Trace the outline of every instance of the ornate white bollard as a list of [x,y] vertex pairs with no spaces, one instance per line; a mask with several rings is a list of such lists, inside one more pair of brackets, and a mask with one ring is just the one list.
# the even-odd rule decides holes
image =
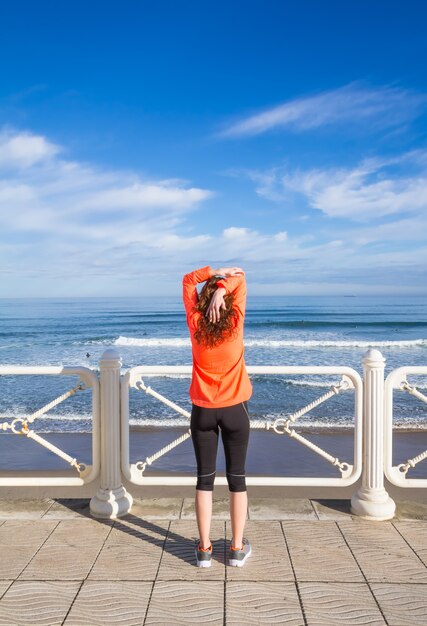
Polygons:
[[101,445],[101,464],[100,487],[90,502],[90,510],[93,517],[113,519],[124,515],[130,511],[133,499],[122,484],[120,461],[120,372],[121,362],[120,355],[113,349],[107,349],[103,354],[100,361]]
[[366,352],[363,360],[364,374],[363,444],[363,455],[362,486],[351,500],[351,512],[366,519],[381,521],[391,519],[395,512],[395,503],[384,488],[384,375],[385,359],[379,350],[371,349]]

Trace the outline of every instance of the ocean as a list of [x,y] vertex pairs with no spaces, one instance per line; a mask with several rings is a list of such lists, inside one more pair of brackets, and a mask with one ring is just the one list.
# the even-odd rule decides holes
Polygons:
[[[191,348],[180,298],[81,298],[0,299],[0,365],[57,365],[84,366],[97,370],[100,357],[108,347],[114,347],[122,357],[122,371],[137,365],[191,365]],[[427,297],[402,296],[248,297],[245,325],[245,358],[247,365],[309,365],[350,366],[362,374],[362,357],[369,347],[377,347],[386,359],[386,373],[402,365],[427,365]],[[271,419],[289,414],[320,396],[340,380],[340,376],[260,376],[252,376],[254,392],[249,404],[251,419]],[[28,415],[73,386],[78,377],[18,376],[1,376],[0,381],[0,421]],[[90,391],[85,389],[34,422],[36,432],[91,432]],[[187,420],[142,392],[130,390],[130,424],[132,429],[189,426]],[[347,391],[331,399],[297,421],[306,429],[345,429],[352,427],[354,415],[353,392]],[[427,427],[427,405],[401,391],[396,391],[394,426],[399,429],[423,429]],[[184,376],[150,377],[149,386],[191,411],[188,395],[189,378]],[[408,379],[422,391],[427,389],[427,376],[413,376]]]

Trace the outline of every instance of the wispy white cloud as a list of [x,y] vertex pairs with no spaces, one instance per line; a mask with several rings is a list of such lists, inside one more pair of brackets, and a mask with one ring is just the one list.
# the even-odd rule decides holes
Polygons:
[[[277,215],[283,213],[285,222],[288,206],[297,206],[302,212],[299,218],[293,210],[293,222],[297,231],[305,233],[296,244],[296,236],[285,237],[282,253],[271,239],[266,247],[255,237],[252,243],[258,266],[262,266],[262,253],[267,264],[272,253],[275,257],[271,273],[265,272],[266,284],[280,283],[280,292],[285,293],[285,282],[280,282],[280,273],[293,293],[304,293],[297,286],[298,281],[313,293],[320,293],[329,286],[329,293],[346,293],[346,284],[355,293],[388,293],[396,288],[400,293],[425,291],[427,256],[426,238],[427,226],[427,151],[419,149],[393,156],[364,159],[353,167],[299,170],[289,170],[283,167],[277,167],[264,171],[242,169],[226,172],[234,176],[245,177],[252,181],[257,195],[277,204]],[[260,293],[268,293],[268,288],[263,282],[258,287]],[[319,210],[307,215],[307,208]],[[317,276],[317,285],[309,280]],[[278,232],[274,238],[281,238]]]
[[107,189],[90,195],[80,204],[80,208],[88,209],[115,210],[122,208],[127,209],[160,208],[168,206],[173,206],[175,210],[182,209],[186,209],[210,197],[212,193],[206,190],[195,188],[185,188],[181,186],[176,182],[171,183],[165,182],[156,183],[135,183],[131,185]]
[[[292,238],[283,230],[271,233],[261,233],[244,225],[234,224],[214,235],[194,227],[190,215],[205,201],[215,195],[211,190],[197,187],[178,179],[145,180],[134,173],[115,170],[105,171],[95,166],[64,159],[59,148],[40,152],[40,158],[0,165],[0,238],[6,243],[0,256],[4,276],[14,275],[21,282],[37,280],[41,286],[49,283],[49,293],[55,292],[56,286],[69,284],[78,275],[96,278],[97,286],[110,282],[140,280],[144,275],[144,283],[153,286],[158,278],[165,280],[173,274],[180,274],[197,264],[233,262],[237,259],[253,269],[275,262],[275,269],[269,268],[270,277],[282,274],[282,264],[302,262],[311,254],[303,247],[311,237]],[[2,135],[0,150],[24,140],[30,147],[36,145],[51,146],[46,138],[24,133]],[[9,242],[21,238],[28,239],[29,245],[10,247]]]
[[[411,152],[398,158],[386,159],[368,159],[351,169],[333,169],[323,170],[315,169],[303,172],[296,172],[284,175],[281,180],[284,189],[302,193],[307,199],[310,206],[321,211],[330,217],[348,218],[358,221],[367,221],[391,215],[420,212],[427,209],[427,185],[426,154],[422,152]],[[399,172],[390,173],[390,167],[399,162],[401,165],[408,161],[418,170],[410,174]]]
[[90,165],[61,158],[61,149],[50,142],[44,137],[25,132],[13,132],[9,130],[0,133],[0,223],[3,233],[36,231],[57,237],[70,236],[99,239],[104,236],[120,236],[121,232],[129,237],[135,236],[142,223],[146,233],[173,227],[183,214],[193,210],[196,206],[214,195],[210,190],[189,186],[187,182],[176,179],[160,180],[144,179],[134,173],[117,170],[106,171]]
[[278,177],[283,168],[274,167],[264,171],[260,171],[246,168],[233,168],[222,172],[223,175],[238,178],[244,177],[255,183],[256,191],[258,195],[270,200],[275,201],[283,200],[283,191],[277,188],[277,183]]
[[[304,198],[308,207],[320,210],[325,216],[349,219],[358,222],[368,222],[389,216],[401,219],[409,214],[424,214],[427,210],[427,151],[415,150],[392,157],[384,158],[366,158],[352,168],[321,168],[287,170],[283,168],[274,168],[264,172],[249,170],[241,170],[241,175],[255,182],[255,192],[261,197],[284,204],[289,200],[290,193],[299,195]],[[309,219],[306,214],[299,219]]]
[[369,87],[358,81],[336,89],[322,92],[317,94],[290,100],[280,105],[246,117],[226,126],[218,135],[223,138],[258,135],[279,128],[298,132],[302,132],[326,126],[336,125],[350,127],[363,123],[375,128],[383,128],[392,127],[413,119],[420,114],[427,104],[427,97],[423,94],[416,93],[399,87],[391,86]]
[[59,147],[50,142],[41,136],[34,135],[28,132],[14,133],[10,130],[3,130],[0,134],[0,167],[12,168],[16,167],[21,168],[28,168],[33,166],[38,163],[45,161],[54,156],[60,151]]
[[[361,214],[367,218],[373,206],[382,215],[389,216],[389,208],[379,202],[385,189],[379,183],[386,183],[390,201],[401,193],[398,218],[412,197],[410,193],[423,176],[409,174],[396,186],[386,170],[402,163],[422,170],[427,155],[420,152],[403,155],[397,159],[364,161],[352,170],[285,172],[278,168],[264,173],[252,172],[251,178],[263,198],[278,199],[292,192],[304,196],[311,207],[318,206],[323,213],[332,216],[341,215],[341,207],[347,207],[347,216],[359,220],[358,224],[321,233],[307,219],[305,232],[297,235],[271,223],[260,229],[253,228],[245,218],[231,216],[220,232],[211,233],[203,225],[202,204],[209,199],[215,200],[214,192],[179,179],[153,179],[121,170],[105,170],[94,165],[65,159],[60,147],[48,150],[53,144],[45,137],[9,131],[0,140],[0,152],[16,140],[28,141],[29,146],[49,146],[37,152],[34,148],[31,159],[18,158],[0,166],[0,273],[3,285],[10,285],[8,292],[3,289],[3,295],[87,295],[145,293],[178,293],[180,277],[184,272],[207,263],[243,265],[258,293],[306,293],[309,287],[313,293],[321,293],[329,283],[330,293],[348,290],[348,284],[359,281],[363,292],[363,277],[370,276],[365,284],[376,283],[371,271],[374,266],[380,286],[391,284],[391,273],[408,272],[418,281],[422,275],[422,267],[427,261],[427,250],[418,245],[403,256],[400,251],[375,247],[376,239],[360,219]],[[340,202],[348,190],[361,193],[352,210]],[[390,238],[398,236],[389,224]],[[340,189],[334,195],[331,186]],[[420,201],[417,215],[422,214]]]

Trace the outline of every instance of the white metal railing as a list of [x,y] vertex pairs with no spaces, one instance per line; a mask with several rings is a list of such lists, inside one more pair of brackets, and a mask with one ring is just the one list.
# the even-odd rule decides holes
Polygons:
[[[0,476],[0,487],[36,487],[43,486],[78,487],[91,483],[91,512],[95,517],[110,518],[120,517],[130,511],[133,499],[123,484],[124,479],[135,485],[196,485],[196,477],[174,475],[159,477],[143,475],[146,467],[191,436],[190,428],[182,435],[148,457],[133,464],[129,463],[129,389],[133,388],[156,398],[189,419],[190,413],[146,384],[147,377],[174,374],[191,375],[191,366],[141,366],[132,368],[121,377],[121,356],[111,347],[103,353],[100,362],[100,377],[89,368],[53,366],[42,367],[0,366],[0,376],[17,375],[79,376],[79,383],[25,418],[0,418],[0,430],[26,436],[64,459],[76,472],[76,477],[57,474],[31,476],[31,472]],[[370,349],[363,358],[363,383],[358,373],[350,367],[294,366],[251,366],[247,368],[250,375],[277,375],[300,374],[337,376],[336,383],[325,393],[293,413],[273,420],[251,420],[251,428],[270,430],[272,434],[291,437],[332,464],[341,475],[337,477],[287,477],[247,476],[247,485],[343,487],[351,485],[361,476],[361,486],[351,499],[352,513],[373,520],[389,519],[394,516],[395,504],[384,488],[384,472],[390,481],[400,487],[427,487],[427,479],[413,479],[406,476],[413,467],[427,458],[427,450],[397,466],[392,466],[392,435],[393,389],[402,388],[422,402],[427,403],[427,396],[407,381],[407,375],[427,374],[427,367],[402,367],[395,370],[384,380],[385,359],[379,351]],[[85,468],[80,461],[51,443],[31,428],[40,416],[85,387],[92,389],[92,465]],[[354,393],[354,413],[353,458],[346,460],[338,458],[330,451],[322,449],[292,427],[299,418],[336,395],[349,390]],[[226,485],[226,477],[217,476],[215,484]]]
[[[251,420],[251,428],[271,430],[277,434],[290,436],[338,468],[342,477],[313,477],[251,476],[246,479],[247,485],[291,486],[326,486],[343,487],[353,484],[360,477],[362,465],[362,381],[359,374],[353,369],[348,367],[308,366],[247,366],[248,374],[269,375],[334,375],[342,377],[329,391],[301,409],[285,417],[280,417],[273,421],[263,420]],[[145,384],[144,377],[168,375],[172,374],[191,375],[192,366],[139,366],[131,369],[122,377],[121,386],[121,465],[123,474],[131,483],[139,485],[160,485],[164,484],[183,485],[195,485],[195,477],[181,476],[177,475],[165,477],[143,476],[146,467],[191,436],[191,429],[145,459],[133,464],[129,463],[129,388],[138,389],[154,397],[185,417],[190,419],[190,413],[163,396]],[[353,458],[351,463],[339,459],[329,452],[324,450],[296,431],[292,425],[297,419],[335,395],[349,389],[354,390],[354,409],[355,417]],[[227,485],[225,476],[217,476],[214,484]]]
[[427,366],[405,366],[393,370],[388,376],[385,382],[385,461],[384,468],[386,476],[390,482],[400,487],[406,487],[410,488],[419,487],[427,487],[427,479],[407,477],[411,469],[427,458],[427,450],[421,452],[414,457],[398,465],[393,465],[393,389],[399,389],[405,391],[427,405],[427,396],[418,390],[415,385],[409,383],[407,379],[408,375],[427,375]]
[[[30,376],[34,375],[59,376],[80,376],[77,385],[28,416],[21,418],[5,419],[0,417],[0,430],[27,437],[49,450],[65,461],[77,471],[77,476],[0,476],[0,486],[80,486],[91,482],[98,476],[100,469],[100,425],[99,402],[99,382],[97,376],[92,370],[83,367],[53,366],[0,366],[0,376]],[[37,419],[59,404],[79,391],[89,387],[92,391],[92,414],[93,418],[92,433],[92,465],[85,465],[34,431],[31,426]]]

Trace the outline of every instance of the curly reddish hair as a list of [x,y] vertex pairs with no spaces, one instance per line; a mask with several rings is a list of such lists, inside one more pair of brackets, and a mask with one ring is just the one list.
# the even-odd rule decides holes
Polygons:
[[214,276],[207,280],[200,293],[198,302],[195,306],[195,311],[199,311],[201,315],[197,323],[197,328],[194,334],[194,337],[198,343],[208,348],[212,348],[220,344],[235,333],[235,321],[237,314],[233,306],[234,298],[233,294],[226,294],[224,298],[226,309],[220,308],[220,319],[216,322],[212,322],[206,317],[206,313],[213,295],[217,289],[218,277]]

